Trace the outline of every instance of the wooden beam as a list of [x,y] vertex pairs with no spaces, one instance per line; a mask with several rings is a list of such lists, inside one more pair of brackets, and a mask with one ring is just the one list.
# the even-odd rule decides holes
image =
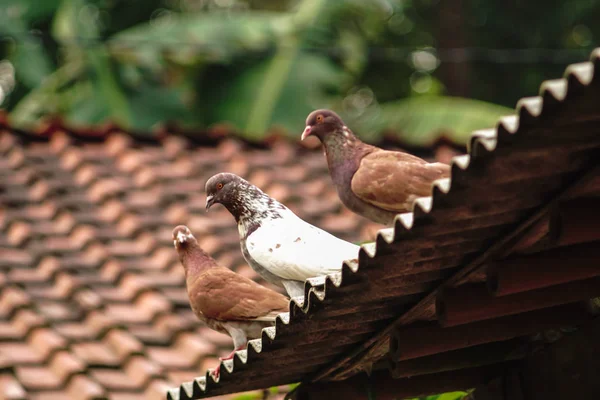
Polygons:
[[600,296],[600,277],[576,281],[521,293],[498,297],[491,296],[484,284],[465,285],[455,288],[447,288],[439,293],[436,305],[436,311],[440,325],[448,327],[520,313],[589,299]]
[[478,367],[506,362],[524,358],[530,349],[529,342],[519,338],[501,342],[497,342],[475,346],[414,359],[396,362],[391,362],[391,374],[396,379],[463,369]]
[[537,333],[541,331],[562,327],[579,325],[593,318],[587,309],[586,304],[577,303],[540,310],[447,328],[443,328],[436,322],[427,322],[397,327],[392,331],[390,347],[390,356],[392,360],[397,361],[412,359],[497,341],[503,341],[518,337]]
[[[523,253],[528,254],[547,249],[600,240],[600,230],[596,229],[600,224],[600,215],[595,211],[600,201],[600,194],[582,193],[588,197],[566,199],[556,204],[546,215],[528,229],[512,248],[507,249],[506,255]],[[597,176],[591,180],[600,181],[600,170]]]
[[593,242],[558,248],[539,253],[512,257],[490,264],[487,269],[487,285],[490,292],[496,296],[501,296],[523,292],[578,280],[600,276],[600,242]]

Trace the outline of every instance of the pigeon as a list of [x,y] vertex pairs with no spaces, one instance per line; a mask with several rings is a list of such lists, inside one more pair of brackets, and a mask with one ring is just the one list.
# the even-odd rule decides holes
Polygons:
[[347,127],[339,116],[331,110],[315,110],[307,117],[305,129],[301,136],[301,141],[310,136],[316,136],[323,144],[331,177],[342,203],[352,211],[380,224],[391,225],[397,214],[412,211],[414,200],[420,197],[432,196],[432,182],[438,179],[449,177],[450,166],[443,163],[429,163],[422,159],[407,153],[381,149],[363,142]]
[[231,213],[237,222],[242,253],[249,265],[267,281],[275,285],[284,287],[290,297],[297,298],[304,295],[304,283],[306,279],[340,272],[344,260],[357,260],[359,250],[358,246],[340,239],[323,230],[304,221],[285,206],[242,178],[232,173],[220,173],[210,178],[206,184],[206,205],[207,211],[214,203],[220,203]]
[[[220,265],[202,249],[189,229],[183,225],[179,225],[173,231],[173,241],[181,262],[185,270],[187,292],[191,308],[195,315],[209,327],[214,330],[227,334],[233,339],[234,349],[228,356],[220,359],[225,360],[232,359],[236,351],[240,350],[246,347],[248,339],[260,338],[262,329],[274,325],[276,316],[281,313],[289,312],[289,300],[283,295],[265,287]],[[212,374],[218,379],[220,372],[220,363]]]

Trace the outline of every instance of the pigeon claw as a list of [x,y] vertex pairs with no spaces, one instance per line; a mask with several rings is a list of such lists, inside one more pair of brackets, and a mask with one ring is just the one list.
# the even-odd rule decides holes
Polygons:
[[211,374],[215,380],[218,380],[220,376],[220,366],[221,368],[220,362],[219,364],[211,373]]
[[218,379],[220,375],[221,362],[227,360],[232,360],[234,356],[236,351],[244,349],[244,345],[234,349],[230,354],[225,357],[219,357],[219,365],[213,370],[212,375],[215,379]]

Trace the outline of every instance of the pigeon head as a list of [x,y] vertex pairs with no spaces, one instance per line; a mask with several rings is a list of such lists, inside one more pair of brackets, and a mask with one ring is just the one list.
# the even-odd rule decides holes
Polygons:
[[242,187],[250,186],[247,181],[236,175],[231,173],[219,173],[210,178],[205,185],[205,189],[207,197],[206,202],[206,210],[208,210],[216,203],[224,205],[227,209],[239,197],[239,193]]
[[302,133],[301,140],[303,140],[310,135],[318,137],[323,142],[325,137],[334,132],[343,132],[345,125],[341,118],[333,111],[324,109],[320,109],[310,113],[306,120],[306,126],[304,132]]
[[177,250],[183,249],[193,243],[197,243],[196,239],[191,232],[187,226],[183,225],[179,225],[174,229],[172,233],[174,245]]
[[205,188],[207,196],[206,205],[207,210],[213,205],[217,203],[221,204],[233,215],[237,222],[241,220],[259,220],[265,218],[275,218],[279,217],[279,211],[285,207],[267,195],[258,188],[235,174],[229,173],[219,173],[208,180]]
[[200,247],[196,239],[188,227],[184,225],[178,225],[172,232],[173,241],[181,262],[185,270],[186,278],[191,273],[195,273],[217,265],[215,261]]

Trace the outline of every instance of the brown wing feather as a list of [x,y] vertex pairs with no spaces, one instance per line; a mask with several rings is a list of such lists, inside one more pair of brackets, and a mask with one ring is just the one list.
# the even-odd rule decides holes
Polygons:
[[437,179],[448,177],[450,172],[450,167],[442,163],[429,163],[415,156],[405,153],[382,150],[378,150],[363,157],[357,171],[354,175],[351,182],[351,189],[357,197],[366,202],[386,210],[397,212],[404,212],[411,211],[414,200],[419,197],[430,196],[432,192],[432,182]]
[[244,320],[254,320],[274,317],[278,313],[289,311],[289,302],[286,297],[224,267],[214,267],[198,275],[188,286],[188,294],[197,311],[209,318],[223,321]]

